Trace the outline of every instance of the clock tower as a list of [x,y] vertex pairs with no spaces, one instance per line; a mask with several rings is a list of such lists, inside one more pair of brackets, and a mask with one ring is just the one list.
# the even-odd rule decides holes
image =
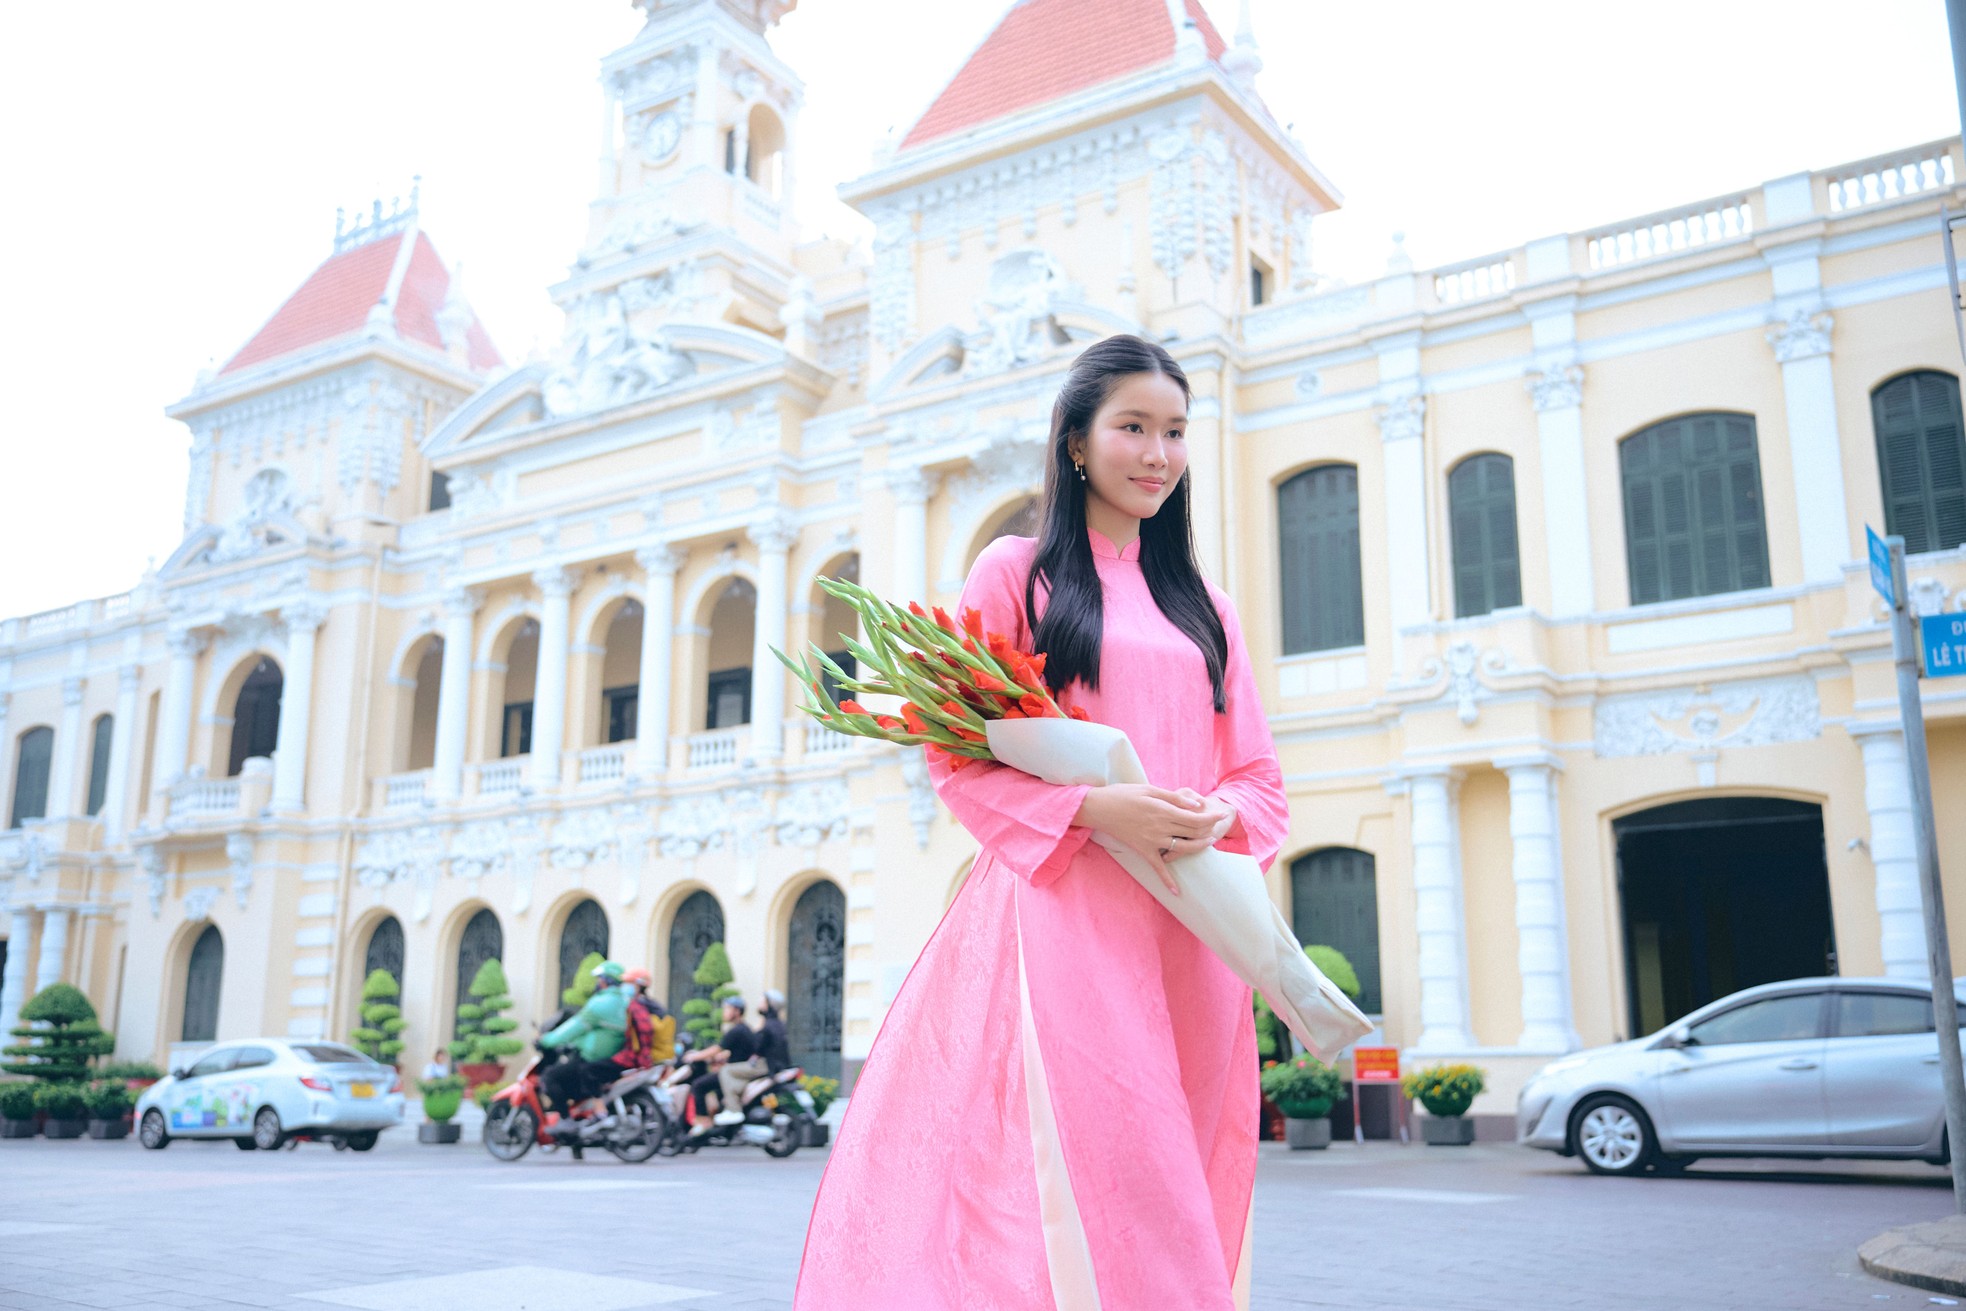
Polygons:
[[791,206],[795,124],[803,86],[765,40],[768,29],[796,6],[796,0],[634,0],[648,20],[635,39],[603,60],[601,145],[598,186],[583,247],[568,279],[552,291],[573,322],[598,314],[596,304],[643,327],[676,318],[733,323],[775,334],[781,330],[781,310],[792,292],[795,230]]

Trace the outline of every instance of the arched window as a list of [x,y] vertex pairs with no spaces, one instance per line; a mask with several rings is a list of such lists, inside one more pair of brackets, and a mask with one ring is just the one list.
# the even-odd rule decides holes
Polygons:
[[93,817],[99,813],[104,804],[109,773],[109,764],[114,732],[113,716],[104,714],[97,717],[93,725],[90,772],[86,814]]
[[705,728],[711,730],[731,728],[751,722],[751,660],[757,600],[755,588],[745,579],[735,577],[726,584],[711,612],[708,648],[709,672],[707,677]]
[[371,933],[365,952],[362,976],[364,980],[377,969],[384,969],[401,984],[404,978],[405,943],[401,923],[393,916],[387,916],[377,923]]
[[562,929],[558,957],[559,988],[564,989],[572,985],[578,964],[592,952],[607,957],[609,950],[609,926],[605,913],[599,904],[591,898],[581,901],[572,908]]
[[680,1016],[683,1002],[695,997],[708,997],[710,990],[697,986],[693,976],[707,947],[724,939],[724,920],[720,905],[714,896],[705,891],[696,891],[683,901],[672,920],[668,944],[668,1001],[670,1010]]
[[1519,605],[1521,597],[1513,461],[1507,454],[1487,453],[1463,459],[1448,476],[1452,558],[1456,612],[1458,617],[1472,617]]
[[241,687],[235,703],[227,777],[240,775],[245,760],[254,757],[270,757],[277,748],[279,715],[283,681],[279,665],[262,656]]
[[1309,469],[1285,481],[1278,489],[1284,654],[1291,654],[1361,645],[1364,641],[1357,471],[1352,465],[1334,464]]
[[1906,553],[1952,549],[1966,542],[1966,437],[1958,378],[1929,369],[1903,375],[1877,388],[1871,398],[1887,532],[1904,536]]
[[1769,586],[1769,573],[1755,421],[1749,414],[1703,413],[1666,421],[1627,437],[1620,446],[1631,601],[1634,605]]
[[190,954],[187,966],[180,1040],[188,1042],[213,1041],[216,1037],[224,954],[223,939],[216,926],[207,925],[199,935]]
[[749,115],[744,170],[748,179],[775,198],[782,197],[783,171],[784,129],[776,114],[767,106],[760,104],[752,107]]
[[46,814],[50,765],[54,736],[52,728],[41,726],[29,730],[21,736],[18,742],[13,804],[11,810],[10,827],[18,828],[25,819],[43,818]]
[[[457,962],[455,1006],[472,1002],[469,989],[478,971],[487,960],[502,957],[502,929],[496,915],[489,909],[481,908],[468,921],[460,938]],[[458,1020],[453,1016],[453,1038],[459,1036]]]
[[408,666],[414,683],[407,698],[408,721],[406,737],[399,737],[399,768],[408,771],[427,769],[433,765],[439,702],[440,702],[444,645],[442,637],[433,636],[423,641],[421,651]]
[[539,625],[534,618],[524,619],[506,648],[498,754],[502,758],[529,754],[538,658]]
[[845,932],[845,897],[837,885],[822,880],[805,889],[794,906],[788,936],[787,1009],[785,1020],[791,1059],[809,1073],[831,1078],[839,1076],[843,1017]]
[[1369,852],[1337,847],[1314,851],[1292,862],[1291,870],[1293,930],[1305,945],[1325,945],[1340,951],[1354,967],[1362,990],[1357,1004],[1368,1014],[1382,1014],[1382,1002],[1375,859]]

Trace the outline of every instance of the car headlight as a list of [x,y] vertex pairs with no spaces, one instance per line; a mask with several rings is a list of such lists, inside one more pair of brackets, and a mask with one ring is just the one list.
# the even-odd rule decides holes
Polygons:
[[1556,1075],[1580,1068],[1588,1063],[1589,1057],[1583,1054],[1578,1054],[1561,1058],[1542,1067],[1534,1077],[1539,1079]]

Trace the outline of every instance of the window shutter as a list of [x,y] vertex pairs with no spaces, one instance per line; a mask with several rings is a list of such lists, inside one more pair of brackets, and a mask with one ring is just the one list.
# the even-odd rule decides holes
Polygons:
[[114,730],[113,717],[105,714],[98,717],[94,723],[90,777],[86,814],[93,817],[100,812],[105,800],[110,754]]
[[1465,458],[1449,475],[1450,527],[1457,617],[1471,617],[1520,604],[1519,564],[1512,460],[1506,455],[1491,453]]
[[1368,1014],[1382,1014],[1382,1000],[1375,860],[1371,853],[1348,848],[1325,848],[1295,860],[1291,866],[1293,931],[1304,944],[1329,946],[1341,952],[1355,969],[1362,992],[1356,1003]]
[[43,818],[46,813],[50,766],[54,734],[52,728],[38,727],[22,735],[19,742],[15,780],[14,800],[11,813],[10,827],[19,828],[23,820]]
[[1768,586],[1770,582],[1755,425],[1751,415],[1699,414],[1668,421],[1627,437],[1620,447],[1631,601],[1638,604]]
[[1966,436],[1962,432],[1959,380],[1937,371],[1920,371],[1898,377],[1873,392],[1873,416],[1887,531],[1905,537],[1907,553],[1943,550],[1966,544]]
[[1361,645],[1364,639],[1356,467],[1348,465],[1326,465],[1299,473],[1278,488],[1280,563],[1285,654]]

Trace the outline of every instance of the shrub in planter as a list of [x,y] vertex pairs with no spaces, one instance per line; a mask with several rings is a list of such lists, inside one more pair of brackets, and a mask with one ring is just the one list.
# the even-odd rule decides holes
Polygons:
[[799,1085],[812,1096],[814,1103],[814,1118],[823,1117],[830,1105],[838,1098],[840,1085],[838,1080],[815,1075],[805,1075],[799,1081]]
[[492,1082],[502,1077],[504,1060],[522,1050],[524,1043],[508,1035],[519,1026],[503,1014],[514,1005],[500,960],[495,957],[484,961],[467,991],[474,1000],[458,1006],[459,1037],[448,1046],[451,1056],[461,1066],[476,1066],[462,1071],[473,1084]]
[[35,1119],[38,1110],[37,1085],[24,1081],[0,1084],[0,1138],[33,1137],[38,1131]]
[[43,1132],[50,1139],[73,1138],[81,1136],[86,1127],[85,1113],[86,1105],[80,1088],[77,1084],[45,1083],[37,1092],[38,1107],[46,1116]]
[[490,1103],[500,1089],[496,1083],[487,1082],[478,1085],[470,1091],[470,1097],[481,1110],[488,1110]]
[[1307,1053],[1273,1066],[1263,1072],[1260,1080],[1261,1090],[1289,1119],[1316,1119],[1326,1117],[1343,1090],[1343,1080],[1335,1070]]
[[351,1032],[354,1047],[379,1063],[393,1065],[405,1044],[401,1036],[406,1026],[397,1003],[400,991],[397,981],[389,971],[377,967],[365,980],[361,996],[360,1016],[362,1024]]
[[88,1134],[93,1139],[120,1139],[127,1135],[130,1127],[128,1118],[135,1104],[126,1082],[118,1079],[99,1079],[88,1084],[83,1091],[83,1099],[89,1117]]
[[66,983],[55,983],[37,993],[20,1008],[19,1017],[23,1023],[10,1032],[23,1041],[4,1048],[4,1054],[15,1059],[0,1066],[6,1072],[34,1077],[50,1083],[75,1083],[85,1078],[92,1060],[113,1050],[114,1038],[100,1028],[94,1008],[82,991]]
[[158,1081],[163,1077],[163,1071],[148,1062],[111,1060],[96,1067],[98,1078],[122,1080],[134,1092]]
[[1467,1145],[1473,1142],[1473,1123],[1462,1118],[1485,1085],[1484,1073],[1478,1068],[1464,1064],[1437,1064],[1414,1071],[1402,1079],[1402,1088],[1407,1097],[1419,1099],[1431,1117],[1421,1122],[1424,1139],[1429,1145]]
[[1304,947],[1304,955],[1350,999],[1355,1002],[1359,999],[1362,989],[1355,970],[1348,958],[1335,948],[1315,944]]
[[467,1083],[463,1076],[454,1074],[435,1079],[419,1081],[426,1123],[418,1127],[418,1140],[427,1143],[456,1143],[460,1137],[460,1126],[450,1122],[460,1109]]
[[707,947],[692,977],[696,985],[712,989],[710,998],[691,998],[683,1003],[682,1012],[687,1018],[684,1022],[693,1049],[714,1045],[722,1030],[721,1015],[722,1002],[728,997],[739,995],[739,991],[733,984],[734,975],[725,945],[717,941]]

